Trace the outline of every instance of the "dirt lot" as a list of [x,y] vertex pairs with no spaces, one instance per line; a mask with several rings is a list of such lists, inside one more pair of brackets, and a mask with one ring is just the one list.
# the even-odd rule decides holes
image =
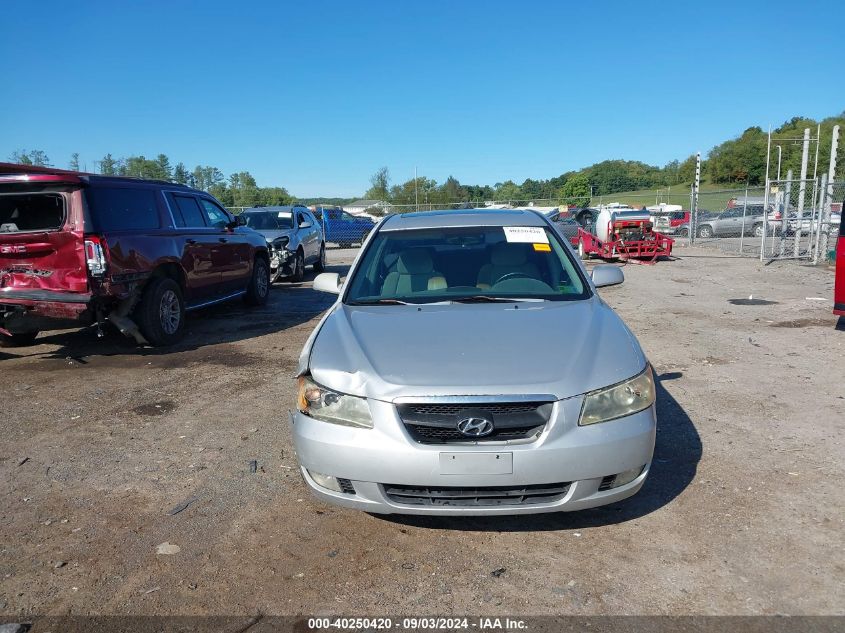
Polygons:
[[[295,363],[301,346],[332,298],[312,291],[310,283],[277,285],[266,308],[251,312],[237,303],[191,316],[186,344],[168,351],[140,349],[116,334],[98,342],[91,331],[44,334],[32,349],[0,351],[4,395],[0,426],[0,617],[46,614],[540,614],[544,613],[609,614],[845,614],[843,451],[845,331],[837,331],[831,308],[833,274],[787,262],[764,267],[754,260],[719,257],[719,252],[694,249],[677,261],[625,268],[626,284],[601,292],[634,330],[660,376],[658,438],[652,475],[639,495],[617,505],[580,513],[485,519],[390,519],[329,507],[311,499],[297,473],[286,413],[293,400]],[[353,251],[333,251],[333,270],[344,271]],[[776,302],[769,305],[734,305],[730,301],[751,296]],[[177,545],[178,553],[156,554],[162,543]]]

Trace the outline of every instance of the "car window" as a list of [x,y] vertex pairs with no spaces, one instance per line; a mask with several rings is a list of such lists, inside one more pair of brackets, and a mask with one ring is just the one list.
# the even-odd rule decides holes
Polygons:
[[243,214],[245,225],[258,231],[265,230],[281,230],[293,228],[292,212],[283,210],[281,211],[269,211],[247,212]]
[[543,227],[517,227],[484,226],[480,227],[446,227],[427,229],[379,232],[371,241],[351,277],[345,302],[351,304],[377,303],[386,300],[426,303],[455,300],[488,300],[516,298],[542,300],[566,300],[583,299],[590,296],[589,288],[568,247],[563,244],[557,232]]
[[155,190],[146,188],[90,187],[86,192],[89,210],[94,227],[99,231],[143,230],[160,228],[160,222]]
[[178,195],[174,194],[172,197],[175,203],[174,214],[174,219],[178,227],[199,228],[206,228],[204,216],[196,200],[193,196]]
[[300,226],[307,221],[306,217],[305,216],[302,212],[298,212],[297,215],[297,225]]
[[231,221],[227,213],[217,205],[206,199],[202,198],[200,199],[208,225],[220,229],[225,228],[229,223]]
[[53,193],[45,194],[24,194],[4,195],[0,196],[0,233],[7,233],[52,230],[56,230],[63,225],[65,217],[65,203],[62,195]]
[[340,218],[344,221],[350,222],[354,222],[355,220],[354,216],[346,212],[342,211],[340,214]]

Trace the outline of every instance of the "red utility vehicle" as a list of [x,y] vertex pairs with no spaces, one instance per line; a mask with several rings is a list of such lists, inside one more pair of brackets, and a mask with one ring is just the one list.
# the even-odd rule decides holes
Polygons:
[[660,256],[670,256],[674,240],[660,233],[654,231],[648,212],[644,211],[624,211],[602,210],[589,230],[580,227],[576,236],[570,238],[582,259],[595,256],[605,259],[618,259],[622,260],[637,259],[652,263]]

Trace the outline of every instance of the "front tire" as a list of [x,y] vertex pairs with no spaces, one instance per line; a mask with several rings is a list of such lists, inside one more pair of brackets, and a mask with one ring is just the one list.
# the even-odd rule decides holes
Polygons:
[[20,347],[32,345],[40,332],[36,331],[35,332],[17,333],[9,335],[0,333],[0,347],[4,347],[8,348],[13,347]]
[[713,228],[708,225],[704,225],[699,228],[698,233],[698,237],[705,238],[709,238],[713,237]]
[[320,252],[317,262],[315,262],[313,267],[315,271],[319,273],[324,271],[326,267],[326,254],[325,243],[321,243]]
[[244,300],[248,305],[257,306],[266,304],[269,296],[271,281],[269,265],[263,257],[256,257],[253,267],[253,271]]
[[753,236],[758,237],[762,238],[763,236],[763,226],[762,224],[758,224],[753,227]]
[[291,278],[293,282],[302,282],[304,278],[305,266],[304,255],[302,250],[297,250],[295,257],[293,274]]
[[182,290],[178,283],[169,277],[158,277],[152,279],[145,289],[141,300],[135,312],[136,321],[141,332],[150,345],[156,347],[174,345],[184,336],[185,308]]

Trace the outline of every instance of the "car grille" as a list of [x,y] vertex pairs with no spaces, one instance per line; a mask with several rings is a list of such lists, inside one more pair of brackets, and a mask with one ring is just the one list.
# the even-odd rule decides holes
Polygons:
[[[459,403],[414,403],[397,405],[397,410],[409,435],[417,442],[425,444],[474,443],[496,442],[531,439],[539,436],[550,418],[553,407],[553,402],[531,402]],[[491,420],[495,430],[489,435],[482,437],[465,436],[457,430],[457,423],[465,417],[482,416]]]
[[569,490],[570,482],[521,486],[495,487],[422,487],[384,484],[383,489],[385,494],[390,501],[403,505],[426,506],[469,507],[521,506],[551,503],[561,500]]
[[541,432],[546,424],[497,429],[488,436],[477,438],[468,437],[459,432],[456,428],[445,428],[410,424],[406,423],[406,428],[413,439],[420,443],[443,443],[497,441],[515,440],[533,437]]

